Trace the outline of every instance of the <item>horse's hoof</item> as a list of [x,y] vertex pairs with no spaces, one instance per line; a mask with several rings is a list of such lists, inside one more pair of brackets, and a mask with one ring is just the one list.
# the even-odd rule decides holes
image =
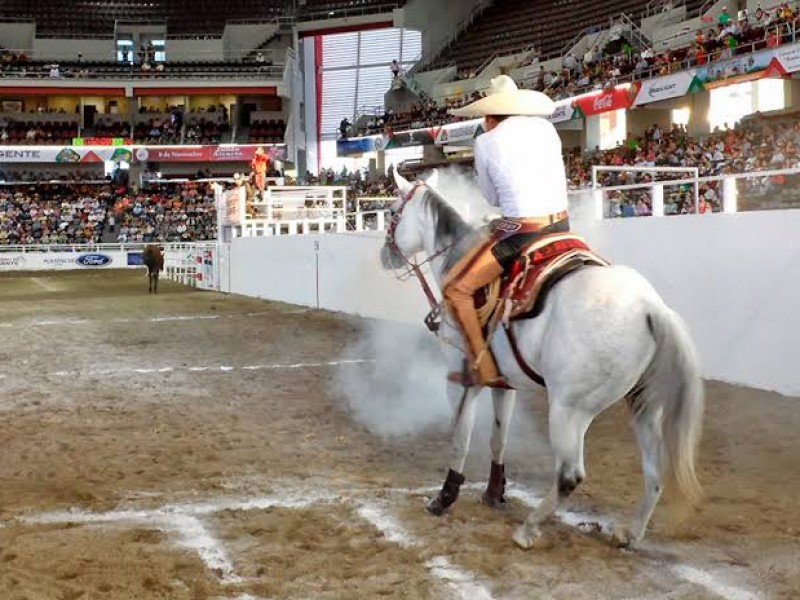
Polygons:
[[487,506],[494,509],[504,509],[507,505],[504,496],[497,497],[491,494],[487,491],[482,496],[482,503]]
[[513,540],[521,549],[528,550],[533,548],[535,541],[539,535],[532,535],[524,525],[517,528],[513,535]]
[[446,508],[439,497],[435,498],[435,499],[428,503],[427,508],[429,513],[435,516],[441,516],[445,514]]
[[532,530],[528,529],[524,524],[515,531],[513,538],[514,542],[521,548],[525,550],[548,550],[553,548],[554,544],[551,537],[543,535],[540,529],[536,527]]
[[611,542],[614,547],[619,548],[630,548],[634,541],[632,533],[627,527],[621,526],[615,527],[611,537]]

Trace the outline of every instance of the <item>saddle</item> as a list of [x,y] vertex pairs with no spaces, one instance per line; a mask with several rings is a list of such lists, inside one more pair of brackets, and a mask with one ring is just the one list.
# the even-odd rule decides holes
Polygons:
[[500,322],[507,327],[511,321],[537,317],[541,313],[548,294],[554,285],[569,274],[587,265],[608,266],[608,262],[593,252],[583,238],[571,233],[555,233],[543,236],[525,248],[502,276],[477,293],[475,300],[481,322],[488,335]]
[[[537,384],[546,387],[546,382],[527,362],[519,350],[514,331],[510,325],[512,321],[534,318],[541,313],[549,293],[555,284],[574,272],[586,266],[608,266],[608,262],[593,252],[581,237],[570,233],[556,233],[542,236],[524,249],[503,275],[475,295],[476,306],[486,339],[490,339],[497,327],[502,324],[506,332],[511,350],[522,372]],[[462,373],[452,373],[448,375],[448,380],[465,385],[469,380],[468,367],[465,360]],[[430,327],[438,314],[435,308],[425,321]],[[497,386],[506,389],[511,389],[504,383]]]

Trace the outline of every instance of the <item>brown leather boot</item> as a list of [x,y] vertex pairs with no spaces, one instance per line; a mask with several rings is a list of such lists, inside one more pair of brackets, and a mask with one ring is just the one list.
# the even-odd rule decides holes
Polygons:
[[477,291],[502,275],[503,269],[491,253],[491,247],[488,246],[476,254],[465,257],[466,264],[457,264],[452,271],[456,274],[445,284],[444,296],[450,310],[460,325],[468,345],[472,367],[479,383],[486,385],[496,384],[503,381],[491,352],[484,338],[480,321],[474,302],[474,296]]

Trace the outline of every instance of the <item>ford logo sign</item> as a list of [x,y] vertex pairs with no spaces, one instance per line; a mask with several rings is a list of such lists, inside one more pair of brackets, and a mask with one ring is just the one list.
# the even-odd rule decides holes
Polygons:
[[91,254],[83,254],[76,259],[77,264],[82,265],[80,266],[95,267],[106,266],[112,262],[112,258],[109,255],[93,253]]

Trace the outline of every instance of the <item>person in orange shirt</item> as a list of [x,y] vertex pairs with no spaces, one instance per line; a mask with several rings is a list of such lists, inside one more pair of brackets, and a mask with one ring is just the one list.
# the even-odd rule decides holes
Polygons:
[[264,150],[263,147],[258,147],[251,162],[251,167],[254,174],[256,188],[263,194],[266,183],[266,174],[269,164],[269,159]]

